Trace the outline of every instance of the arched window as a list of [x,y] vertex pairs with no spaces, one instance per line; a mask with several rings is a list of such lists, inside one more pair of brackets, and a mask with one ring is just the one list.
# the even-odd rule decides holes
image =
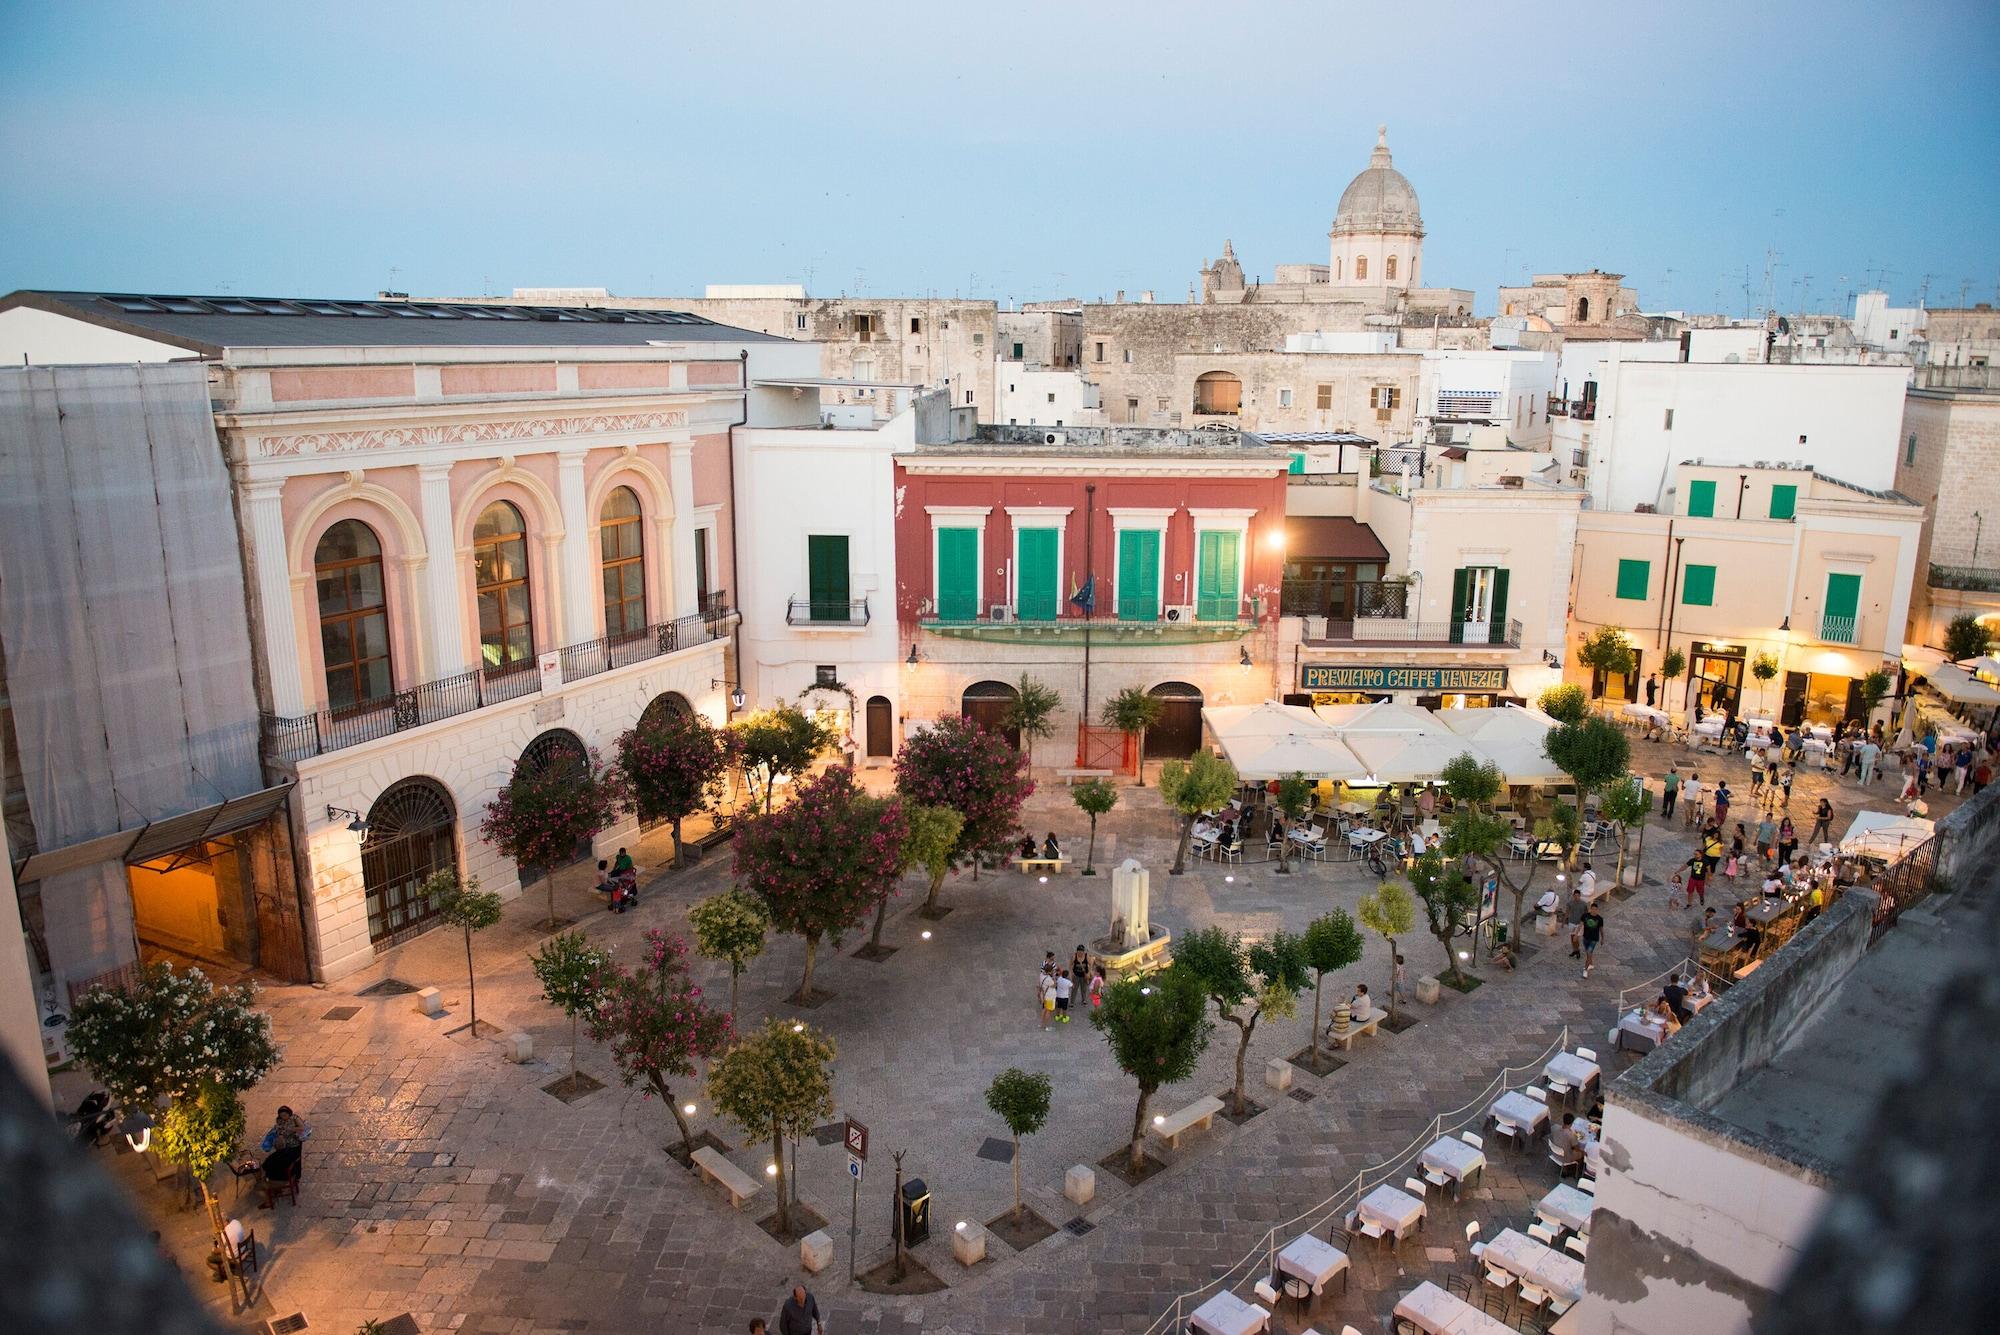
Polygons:
[[1398,269],[1398,260],[1396,256],[1392,255],[1387,258],[1385,266],[1385,277],[1389,280],[1396,280]]
[[644,583],[642,517],[639,501],[630,487],[618,486],[606,498],[600,514],[600,543],[606,635],[616,637],[640,634],[647,626]]
[[1578,323],[1589,322],[1589,301],[1587,297],[1580,297],[1577,304],[1577,319]]
[[437,900],[422,893],[425,882],[434,871],[458,869],[455,806],[449,794],[433,780],[418,777],[405,779],[388,788],[369,809],[361,850],[370,941],[378,943],[408,935],[432,919],[440,906]]
[[1218,415],[1237,415],[1241,410],[1242,388],[1240,378],[1228,372],[1212,371],[1198,376],[1195,385],[1196,395],[1194,409],[1195,414]]
[[1368,265],[1366,256],[1357,256],[1355,264],[1354,275],[1357,280],[1365,280],[1368,275]]
[[377,534],[362,521],[350,519],[333,524],[318,541],[314,559],[324,669],[329,709],[337,711],[359,708],[387,698],[393,690],[381,547]]
[[507,670],[534,660],[534,642],[524,522],[518,509],[510,502],[498,501],[488,506],[478,518],[473,535],[474,563],[483,666],[489,671]]

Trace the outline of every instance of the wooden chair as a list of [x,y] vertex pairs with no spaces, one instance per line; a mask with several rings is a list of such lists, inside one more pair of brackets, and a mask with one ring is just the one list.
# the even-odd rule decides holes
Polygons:
[[258,1270],[259,1266],[257,1240],[254,1228],[245,1227],[240,1221],[231,1220],[230,1224],[234,1227],[237,1236],[231,1237],[231,1228],[225,1227],[223,1236],[224,1260],[228,1267],[238,1273]]

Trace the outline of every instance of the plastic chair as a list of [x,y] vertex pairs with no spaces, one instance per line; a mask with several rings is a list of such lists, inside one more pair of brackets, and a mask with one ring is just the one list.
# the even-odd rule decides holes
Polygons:
[[1553,1230],[1542,1223],[1538,1222],[1528,1225],[1526,1231],[1528,1236],[1552,1248],[1556,1245],[1556,1236]]
[[1564,1248],[1580,1259],[1587,1258],[1587,1242],[1581,1235],[1572,1235],[1564,1241]]
[[1416,1178],[1405,1177],[1403,1185],[1406,1192],[1420,1199],[1424,1199],[1427,1195],[1426,1186]]
[[1460,1139],[1475,1148],[1483,1149],[1483,1142],[1481,1138],[1473,1133],[1468,1131],[1464,1131],[1460,1133]]
[[1597,1053],[1591,1049],[1579,1047],[1576,1051],[1576,1055],[1583,1060],[1595,1063],[1597,1059]]

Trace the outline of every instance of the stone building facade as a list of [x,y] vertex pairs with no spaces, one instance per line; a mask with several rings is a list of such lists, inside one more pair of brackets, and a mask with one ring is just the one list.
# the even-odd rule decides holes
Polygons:
[[1641,313],[1638,293],[1623,284],[1623,275],[1593,269],[1578,273],[1535,274],[1527,286],[1502,286],[1498,292],[1500,316],[1539,316],[1567,336],[1584,339],[1642,339],[1648,337],[1651,328]]
[[1926,507],[1928,515],[1918,556],[1911,638],[1926,644],[1941,645],[1946,624],[1967,611],[2000,629],[2000,373],[1988,367],[1919,367],[1905,401],[1896,472],[1896,489]]

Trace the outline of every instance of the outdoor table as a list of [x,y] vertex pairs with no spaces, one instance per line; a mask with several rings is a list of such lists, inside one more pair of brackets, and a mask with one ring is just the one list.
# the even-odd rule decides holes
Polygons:
[[1834,737],[1834,730],[1830,725],[1822,724],[1809,725],[1807,731],[1811,736],[1823,742],[1831,742]]
[[1426,1281],[1399,1299],[1393,1310],[1396,1317],[1409,1321],[1429,1335],[1513,1335],[1512,1328],[1453,1295],[1434,1283]]
[[1221,1291],[1210,1298],[1191,1316],[1189,1329],[1209,1335],[1254,1335],[1268,1330],[1269,1313],[1259,1306],[1245,1302],[1228,1291]]
[[1350,852],[1357,853],[1365,851],[1368,847],[1389,837],[1385,831],[1368,827],[1362,827],[1348,831],[1347,842]]
[[1776,724],[1775,719],[1768,717],[1745,717],[1739,720],[1754,732],[1768,733]]
[[1690,1014],[1698,1014],[1716,999],[1714,992],[1698,993],[1690,991],[1686,997],[1686,1003]]
[[1509,1227],[1491,1240],[1482,1254],[1482,1262],[1495,1266],[1550,1292],[1563,1301],[1573,1303],[1581,1296],[1584,1283],[1584,1265],[1581,1260],[1549,1247]]
[[1588,1232],[1591,1213],[1594,1208],[1594,1197],[1564,1182],[1545,1195],[1536,1207],[1538,1214],[1556,1222],[1573,1232],[1584,1233]]
[[1720,720],[1711,718],[1703,720],[1692,725],[1691,731],[1695,734],[1707,738],[1720,738],[1722,727]]
[[1295,843],[1309,847],[1321,847],[1325,841],[1325,833],[1309,826],[1298,826],[1288,831],[1287,838]]
[[1347,1287],[1350,1262],[1346,1254],[1330,1243],[1308,1232],[1294,1239],[1278,1252],[1276,1259],[1276,1272],[1294,1276],[1308,1283],[1313,1294],[1318,1295],[1335,1275],[1343,1276],[1343,1292]]
[[1559,1080],[1581,1092],[1601,1077],[1598,1065],[1572,1052],[1563,1052],[1558,1054],[1547,1063],[1544,1072],[1545,1077],[1552,1080]]
[[1531,1136],[1539,1134],[1546,1130],[1549,1116],[1547,1106],[1518,1091],[1508,1091],[1490,1105],[1488,1112],[1491,1117],[1504,1119],[1514,1124],[1527,1127]]
[[1666,712],[1654,707],[1635,702],[1624,705],[1622,712],[1628,716],[1639,719],[1656,726],[1665,727],[1671,722]]
[[1373,811],[1375,803],[1371,800],[1358,800],[1350,799],[1341,801],[1336,805],[1341,812],[1352,815],[1364,815]]
[[1426,1166],[1454,1179],[1454,1198],[1467,1177],[1474,1173],[1482,1173],[1486,1162],[1482,1151],[1457,1137],[1446,1136],[1439,1139],[1423,1151],[1420,1162]]
[[1656,1048],[1664,1039],[1664,1025],[1660,1021],[1650,1018],[1642,1011],[1635,1009],[1626,1013],[1619,1021],[1617,1043],[1619,1048],[1645,1052]]
[[1425,1202],[1385,1183],[1372,1191],[1359,1203],[1358,1214],[1364,1220],[1372,1222],[1394,1234],[1399,1243],[1406,1230],[1416,1225],[1426,1214]]

